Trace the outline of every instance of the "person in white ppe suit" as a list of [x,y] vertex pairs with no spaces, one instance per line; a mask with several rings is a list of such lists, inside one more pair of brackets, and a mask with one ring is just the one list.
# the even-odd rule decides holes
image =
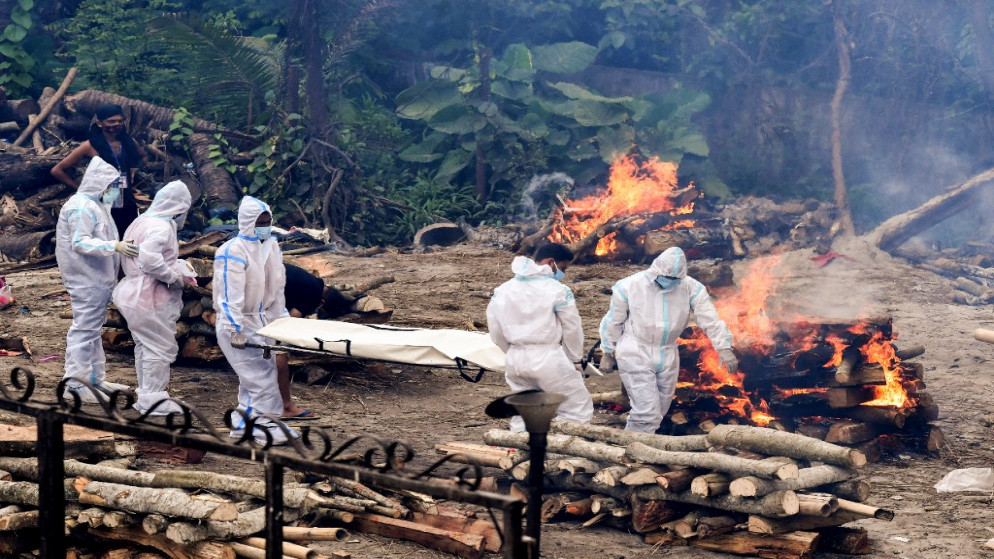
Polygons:
[[[260,417],[265,414],[279,419],[284,407],[278,387],[276,360],[264,358],[262,349],[245,347],[247,343],[270,344],[270,339],[258,336],[256,332],[271,321],[288,315],[284,299],[285,271],[279,246],[271,236],[272,213],[269,206],[256,198],[246,196],[241,201],[238,213],[239,234],[222,245],[216,252],[214,264],[213,298],[218,317],[216,328],[218,342],[225,356],[239,378],[238,407],[244,414],[256,419],[257,429],[268,429],[274,444],[287,443],[285,429],[293,436],[298,436],[281,421]],[[231,433],[231,437],[242,437],[246,424],[239,417]],[[258,442],[265,442],[265,434],[258,431],[252,434]]]
[[[518,255],[512,262],[513,278],[496,288],[487,309],[487,318],[490,337],[506,354],[505,377],[510,389],[515,392],[537,389],[566,396],[566,400],[559,406],[556,418],[579,423],[589,423],[593,414],[593,403],[578,367],[583,355],[583,340],[582,324],[572,291],[560,282],[574,254],[562,244],[550,243],[539,248],[533,259]],[[509,427],[514,431],[525,431],[524,422],[520,416],[514,416]]]
[[631,403],[626,430],[652,433],[658,429],[671,404],[678,378],[679,362],[677,339],[688,324],[692,310],[696,322],[708,336],[722,363],[731,372],[737,370],[738,362],[732,349],[732,336],[727,326],[719,317],[705,286],[687,275],[687,259],[681,248],[673,247],[666,250],[653,261],[649,269],[624,278],[614,285],[610,307],[600,324],[601,344],[603,355],[600,365],[601,371],[608,372],[617,367]]
[[[118,241],[118,232],[110,213],[110,208],[122,190],[117,186],[121,172],[97,156],[90,161],[76,193],[70,197],[61,209],[56,229],[56,258],[62,280],[70,296],[73,313],[73,322],[67,334],[65,365],[65,397],[75,397],[88,404],[96,403],[116,390],[128,390],[127,386],[106,381],[106,360],[100,335],[113,289],[117,281],[119,266],[119,255],[136,256],[139,250],[131,243]],[[85,381],[97,389],[96,393],[84,386],[80,380]]]
[[114,290],[112,300],[127,322],[135,342],[134,355],[138,384],[135,408],[138,412],[162,415],[182,413],[182,408],[174,401],[167,401],[153,408],[156,403],[170,398],[168,391],[170,368],[178,353],[175,331],[182,307],[182,290],[185,283],[196,283],[194,271],[186,262],[177,258],[179,250],[177,232],[184,222],[192,201],[190,192],[182,181],[172,181],[160,189],[149,208],[128,227],[124,236],[139,247],[138,257],[123,257],[121,265],[125,276]]

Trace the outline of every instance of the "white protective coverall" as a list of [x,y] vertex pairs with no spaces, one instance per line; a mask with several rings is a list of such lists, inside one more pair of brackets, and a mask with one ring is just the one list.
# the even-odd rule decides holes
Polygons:
[[[219,345],[239,379],[238,408],[251,417],[256,417],[264,414],[279,417],[283,410],[283,403],[278,389],[275,359],[264,359],[263,349],[253,348],[236,349],[231,344],[231,334],[241,332],[251,344],[272,344],[271,340],[256,335],[257,331],[273,320],[286,316],[284,290],[286,279],[282,256],[278,243],[273,237],[262,242],[255,234],[256,219],[264,213],[271,213],[270,206],[255,198],[246,195],[241,201],[238,214],[239,235],[225,243],[216,251],[214,265],[213,298],[217,316],[216,331]],[[276,444],[286,443],[286,436],[275,422],[265,418],[259,418],[256,425],[269,430]],[[242,436],[244,423],[234,425],[231,437]],[[262,443],[264,435],[256,433],[254,437]]]
[[[168,387],[171,363],[175,361],[178,351],[175,333],[182,306],[182,287],[187,278],[195,277],[193,270],[182,260],[178,260],[177,220],[184,220],[192,202],[190,192],[182,181],[173,181],[162,187],[156,195],[151,206],[128,227],[123,237],[139,247],[139,255],[135,258],[122,258],[122,267],[126,277],[114,288],[113,301],[126,320],[135,342],[134,355],[138,382],[136,410],[144,414],[157,402],[170,398]],[[156,407],[152,412],[155,416],[183,412],[175,402],[170,401]]]
[[[119,257],[115,250],[118,232],[108,208],[101,201],[101,197],[111,184],[120,177],[120,171],[98,157],[94,157],[89,163],[76,193],[68,199],[61,209],[56,229],[56,257],[62,280],[71,298],[73,321],[67,335],[64,378],[85,380],[105,392],[128,388],[119,384],[106,382],[106,361],[101,338],[101,329],[106,319],[107,307],[118,276]],[[69,381],[66,388],[76,391],[85,402],[96,402],[96,398],[80,384]]]
[[[624,278],[614,285],[609,312],[602,319],[600,327],[602,352],[613,355],[632,404],[626,430],[652,433],[658,428],[672,401],[679,374],[678,338],[689,322],[692,309],[697,324],[707,334],[716,350],[731,350],[732,338],[729,329],[719,317],[705,286],[687,275],[687,260],[682,249],[675,247],[666,250],[653,261],[649,269]],[[664,290],[654,282],[657,276],[677,277],[681,280],[672,288]]]
[[[584,340],[581,321],[572,291],[553,277],[553,271],[549,265],[539,265],[530,258],[519,256],[513,260],[511,267],[515,277],[496,288],[487,309],[488,326],[491,340],[506,353],[505,376],[510,389],[515,392],[531,389],[540,389],[546,392],[563,394],[567,399],[559,406],[556,418],[579,423],[589,423],[593,414],[593,402],[581,376],[573,364],[582,358]],[[524,423],[520,415],[511,419],[511,430],[524,431]]]

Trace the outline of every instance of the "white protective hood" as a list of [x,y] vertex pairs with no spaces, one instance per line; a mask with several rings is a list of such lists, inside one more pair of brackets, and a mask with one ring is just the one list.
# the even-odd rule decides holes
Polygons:
[[99,157],[93,157],[87,167],[82,178],[77,192],[86,196],[94,200],[99,200],[103,194],[114,181],[120,179],[121,173],[117,169]]

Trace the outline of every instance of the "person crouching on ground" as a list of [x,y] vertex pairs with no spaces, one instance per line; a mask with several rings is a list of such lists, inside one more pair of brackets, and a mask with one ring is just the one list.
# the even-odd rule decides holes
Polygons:
[[[270,344],[269,339],[258,336],[256,332],[270,322],[288,314],[285,308],[284,288],[286,277],[279,245],[271,236],[272,214],[269,206],[254,197],[246,196],[241,201],[238,213],[239,234],[222,245],[216,252],[214,264],[213,299],[218,315],[216,331],[219,346],[239,378],[238,407],[241,412],[255,420],[256,430],[252,435],[260,444],[267,441],[262,429],[268,430],[274,444],[285,444],[289,436],[299,436],[278,419],[284,408],[278,385],[275,359],[265,359],[263,349],[246,347],[247,343]],[[244,419],[236,417],[231,437],[242,437],[246,426]]]
[[[138,383],[137,398],[134,408],[141,413],[149,412],[153,415],[180,414],[183,408],[169,399],[168,387],[170,376],[170,365],[175,361],[178,351],[175,332],[183,304],[182,293],[184,283],[196,283],[195,274],[185,261],[177,259],[179,251],[177,232],[182,226],[192,202],[191,195],[186,185],[180,181],[172,181],[159,190],[148,210],[129,226],[124,236],[139,247],[138,257],[124,257],[121,263],[125,276],[113,291],[113,301],[124,317],[135,342],[134,355]],[[164,402],[152,408],[159,401]]]
[[[550,243],[539,248],[532,259],[522,256],[515,257],[511,267],[515,277],[496,288],[487,309],[488,326],[491,338],[506,354],[505,379],[512,391],[537,389],[566,396],[566,400],[559,406],[556,419],[589,424],[593,414],[593,402],[577,366],[582,358],[584,339],[581,320],[572,291],[560,282],[574,255],[568,248],[560,244]],[[524,432],[524,423],[520,415],[511,419],[511,430]]]
[[652,433],[658,429],[671,404],[677,383],[679,370],[678,338],[688,324],[692,310],[696,322],[706,333],[725,367],[732,373],[737,370],[738,363],[732,348],[732,336],[727,326],[719,317],[705,286],[687,275],[687,260],[681,248],[673,247],[666,250],[652,262],[650,268],[622,279],[614,285],[609,311],[602,319],[600,326],[602,357],[600,370],[608,373],[617,365],[632,406],[625,430]]
[[[56,258],[61,278],[71,298],[73,321],[67,335],[65,365],[65,398],[78,398],[83,403],[94,404],[117,390],[128,390],[127,386],[106,381],[106,361],[101,338],[101,329],[106,320],[107,307],[118,277],[120,255],[133,257],[138,255],[138,248],[131,243],[119,241],[118,232],[109,210],[121,189],[113,185],[120,179],[120,172],[101,158],[95,156],[89,163],[76,193],[70,197],[61,209],[56,229]],[[88,389],[80,380],[85,381],[97,389],[97,394]]]

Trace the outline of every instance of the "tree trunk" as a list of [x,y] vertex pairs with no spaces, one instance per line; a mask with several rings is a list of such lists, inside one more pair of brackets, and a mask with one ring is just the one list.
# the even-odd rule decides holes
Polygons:
[[51,169],[61,160],[62,156],[22,155],[0,152],[0,194],[17,189],[27,193],[42,186],[46,186],[57,182],[50,173]]
[[10,259],[21,261],[36,261],[46,256],[54,254],[55,242],[55,230],[30,233],[10,233],[0,236],[0,254]]
[[[149,487],[165,488],[204,489],[215,492],[232,493],[265,499],[266,495],[265,482],[261,480],[204,471],[167,470],[149,474],[153,478],[147,483]],[[315,499],[321,499],[318,495],[307,488],[294,485],[288,485],[283,487],[284,501],[284,506],[295,508],[303,508],[312,494]]]
[[[88,464],[77,460],[70,459],[64,461],[65,476],[70,477],[84,477],[91,480],[128,485],[147,486],[155,476],[150,473],[139,471]],[[39,479],[38,467],[36,458],[24,458],[0,457],[0,469],[7,471],[19,478],[34,481]]]
[[731,482],[729,489],[731,495],[742,497],[756,497],[782,490],[794,490],[807,489],[848,480],[853,476],[852,472],[839,467],[828,465],[823,465],[801,469],[797,478],[788,480],[768,480],[750,476],[736,479]]
[[[104,104],[116,104],[122,106],[127,114],[129,122],[140,122],[151,129],[168,130],[177,111],[159,106],[114,94],[96,90],[85,90],[65,98],[65,106],[70,111],[90,116],[95,115],[97,108]],[[194,132],[213,132],[218,130],[217,125],[196,117],[192,118]]]
[[768,455],[778,455],[792,458],[818,461],[843,466],[859,468],[866,464],[865,456],[858,451],[803,436],[776,430],[746,426],[720,425],[707,434],[707,439],[713,445],[753,451]]
[[837,526],[851,522],[868,518],[866,515],[842,511],[838,511],[828,516],[804,516],[800,515],[788,518],[777,519],[754,515],[750,516],[748,522],[748,532],[763,534],[778,534],[802,530],[813,530],[828,527]]
[[980,77],[986,92],[989,103],[994,101],[994,36],[990,24],[991,11],[989,2],[985,0],[970,0],[970,23],[973,30],[973,35],[975,43],[975,50]]
[[832,149],[832,170],[834,182],[834,193],[835,203],[839,216],[839,224],[843,233],[848,236],[855,236],[855,231],[850,208],[843,170],[842,149],[842,101],[851,80],[851,54],[848,34],[843,21],[838,0],[831,0],[831,6],[835,35],[835,41],[838,51],[839,77],[837,81],[835,93],[830,104],[832,127],[831,137]]
[[210,146],[216,142],[210,134],[196,133],[189,137],[190,154],[202,187],[205,193],[208,209],[226,209],[232,211],[236,211],[242,196],[241,190],[227,171],[217,166],[210,158]]
[[890,251],[898,247],[913,236],[975,204],[974,195],[979,188],[990,184],[994,179],[994,169],[988,169],[946,193],[934,197],[917,208],[890,218],[882,223],[866,236],[869,241],[883,250]]
[[[209,520],[196,524],[189,522],[175,522],[169,525],[166,531],[166,537],[171,541],[184,544],[197,542],[209,539],[216,540],[227,540],[249,536],[264,530],[266,519],[264,506],[244,513],[239,513],[233,521],[221,521]],[[291,522],[299,517],[299,512],[295,509],[284,509],[284,518],[285,522]]]

